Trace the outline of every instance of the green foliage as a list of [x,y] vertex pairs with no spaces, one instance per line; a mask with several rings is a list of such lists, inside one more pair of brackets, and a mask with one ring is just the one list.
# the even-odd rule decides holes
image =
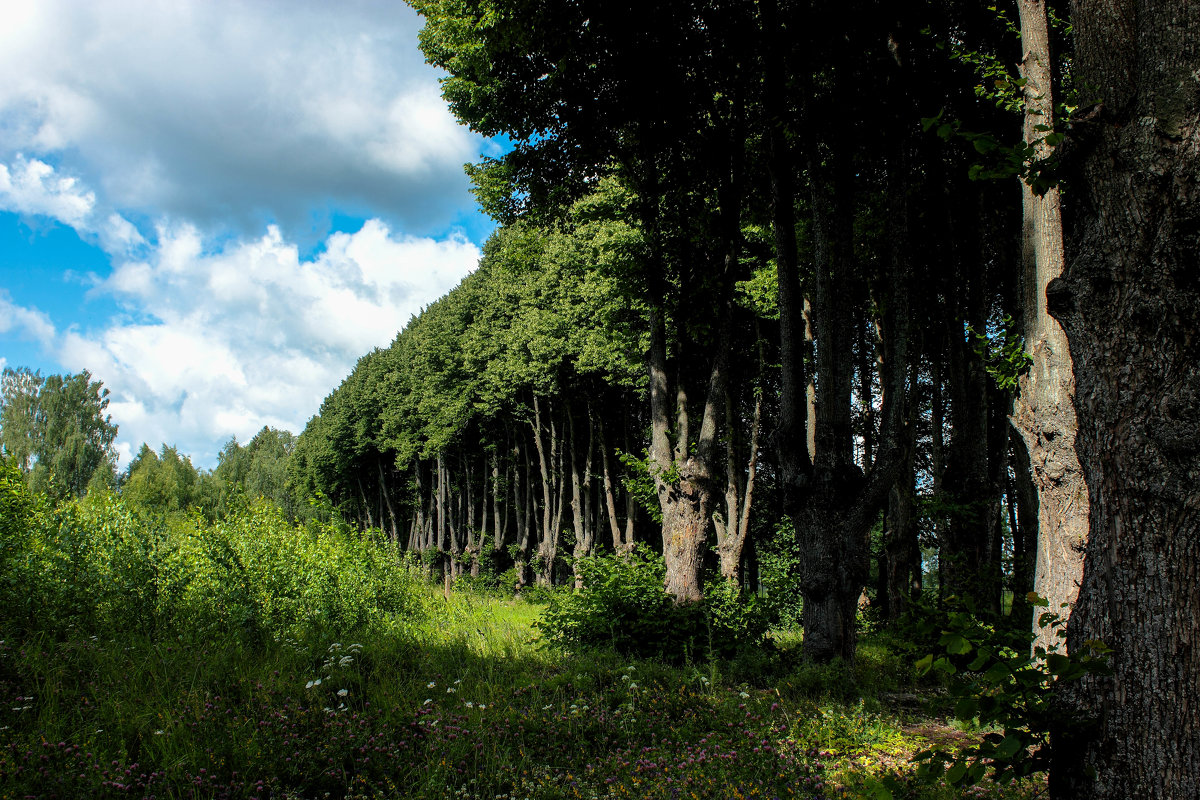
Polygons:
[[[922,777],[961,786],[977,785],[987,775],[1001,783],[1047,771],[1051,757],[1050,731],[1085,725],[1085,720],[1066,718],[1064,709],[1053,701],[1061,683],[1077,680],[1087,674],[1107,672],[1108,648],[1100,641],[1085,642],[1080,653],[1047,652],[1040,646],[1031,652],[1032,632],[1006,629],[976,615],[969,605],[939,615],[927,608],[917,624],[919,634],[937,637],[938,650],[917,661],[918,672],[940,674],[947,682],[954,705],[954,716],[964,723],[987,730],[978,743],[957,751],[935,748],[916,754]],[[1065,619],[1054,612],[1041,613],[1038,624],[1054,629],[1060,637],[1065,636]],[[1031,592],[1028,602],[1045,608],[1049,603]]]
[[793,522],[788,518],[783,518],[777,523],[770,536],[757,543],[760,582],[765,592],[765,601],[775,624],[783,628],[800,629],[803,602],[798,575],[798,571],[804,552],[794,533]]
[[27,369],[5,368],[0,376],[0,449],[14,458],[36,490],[58,497],[84,495],[96,474],[101,471],[105,483],[109,482],[115,463],[114,443],[118,428],[105,413],[108,405],[108,391],[86,371],[72,375],[52,375],[45,378]]
[[139,452],[128,466],[121,490],[121,496],[130,507],[163,514],[183,512],[195,504],[199,496],[200,476],[188,457],[179,453],[176,448],[164,445],[158,455],[144,443]]
[[968,326],[968,335],[974,339],[973,348],[983,361],[988,374],[992,376],[999,388],[1006,390],[1016,390],[1021,376],[1027,373],[1033,364],[1033,357],[1026,351],[1024,339],[1017,331],[1014,319],[1009,315],[1005,315],[999,326],[991,326],[985,331],[977,331]]
[[88,633],[117,630],[154,635],[167,633],[212,635],[232,631],[252,642],[270,635],[299,635],[309,630],[359,628],[420,615],[413,580],[394,544],[374,534],[362,534],[338,523],[313,521],[301,526],[290,524],[278,507],[264,501],[245,502],[220,522],[210,523],[199,517],[142,515],[111,493],[98,493],[48,509],[18,480],[19,470],[6,460],[0,474],[0,501],[4,506],[0,591],[6,593],[0,623],[20,630]]
[[5,615],[25,617],[33,610],[29,589],[37,585],[36,555],[38,542],[35,537],[42,524],[41,520],[45,512],[45,500],[31,492],[23,474],[15,459],[0,454],[0,607]]
[[617,458],[626,469],[622,479],[623,486],[633,497],[636,502],[643,508],[655,523],[661,524],[663,519],[661,506],[658,500],[654,477],[652,473],[648,450],[641,458],[617,449],[616,454]]
[[585,587],[578,592],[553,597],[539,626],[546,640],[566,650],[608,646],[620,653],[642,657],[657,657],[670,662],[701,661],[711,657],[730,657],[743,648],[763,645],[768,619],[759,598],[742,594],[737,587],[722,581],[709,581],[704,601],[678,605],[664,590],[665,565],[661,557],[641,544],[628,554],[580,558],[573,564]]

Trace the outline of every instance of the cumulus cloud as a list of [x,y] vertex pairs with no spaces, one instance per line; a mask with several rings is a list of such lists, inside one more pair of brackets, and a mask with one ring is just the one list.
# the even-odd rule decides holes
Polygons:
[[[231,0],[178,0],[174,2],[45,0],[7,7],[0,41],[0,158],[11,162],[18,152],[37,158],[59,153],[59,166],[94,189],[106,207],[126,214],[189,219],[208,230],[235,222],[243,233],[261,229],[262,221],[305,222],[316,209],[331,208],[379,216],[412,231],[441,229],[447,216],[470,201],[460,166],[488,147],[482,140],[457,126],[438,94],[436,71],[424,63],[415,43],[420,18],[405,4],[391,0],[239,2]],[[84,202],[89,196],[72,184],[42,193],[49,200]],[[44,212],[61,219],[71,207]]]
[[13,212],[25,216],[45,216],[74,228],[83,238],[96,240],[108,252],[114,254],[127,254],[145,241],[133,224],[116,212],[104,212],[97,208],[95,193],[84,186],[78,178],[62,174],[47,162],[17,154],[10,165],[0,164],[0,210]]
[[55,327],[47,315],[39,310],[22,307],[14,303],[9,293],[5,289],[0,289],[0,335],[13,334],[22,338],[33,340],[47,348],[54,343],[56,335]]
[[379,220],[371,220],[356,232],[330,235],[321,254],[302,260],[297,247],[273,227],[257,239],[232,241],[215,248],[191,224],[160,228],[151,258],[121,264],[95,291],[111,293],[127,306],[130,322],[117,322],[96,333],[66,332],[59,343],[59,360],[73,371],[88,368],[114,393],[108,410],[120,427],[121,455],[126,462],[141,442],[177,444],[201,465],[213,465],[218,446],[232,434],[244,442],[265,424],[298,432],[363,353],[388,344],[413,314],[457,284],[478,263],[479,248],[459,236],[441,240],[397,234]]

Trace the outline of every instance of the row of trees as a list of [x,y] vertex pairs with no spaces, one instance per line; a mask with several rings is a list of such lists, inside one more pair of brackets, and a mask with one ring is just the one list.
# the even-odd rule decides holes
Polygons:
[[[856,607],[876,556],[879,604],[896,613],[923,579],[922,545],[934,545],[943,591],[997,608],[1007,547],[1015,596],[1034,585],[1058,607],[1083,587],[1069,629],[1069,650],[1101,638],[1114,648],[1112,676],[1091,676],[1062,702],[1096,724],[1057,735],[1054,793],[1066,797],[1187,797],[1200,790],[1195,612],[1200,514],[1196,337],[1200,290],[1193,278],[1197,236],[1200,5],[1159,0],[1078,0],[1058,14],[1038,0],[996,10],[954,0],[913,3],[682,0],[647,3],[412,0],[427,21],[420,40],[430,61],[447,71],[443,93],[460,119],[484,135],[508,135],[512,152],[470,167],[480,204],[503,224],[477,275],[415,320],[390,348],[367,356],[300,438],[293,474],[426,552],[443,551],[469,564],[509,541],[551,581],[561,546],[587,549],[605,529],[615,548],[653,525],[667,565],[666,587],[680,602],[698,598],[710,547],[734,563],[748,532],[789,525],[799,545],[805,652],[817,659],[854,656]],[[589,336],[607,343],[592,360]]]
[[[415,548],[449,553],[451,567],[515,543],[516,560],[539,562],[539,580],[552,580],[554,555],[603,543],[619,549],[649,527],[667,562],[667,590],[681,601],[699,598],[707,562],[736,578],[750,542],[785,520],[803,545],[806,649],[814,658],[853,657],[857,604],[873,569],[877,604],[895,618],[927,575],[921,552],[933,546],[944,588],[999,611],[1006,587],[1021,600],[1032,585],[1037,510],[1024,441],[1008,429],[1021,323],[1021,208],[1014,171],[1002,182],[971,181],[970,171],[1003,172],[1004,159],[979,160],[995,139],[953,131],[1019,129],[1010,94],[974,91],[973,63],[990,69],[1004,49],[1018,50],[1005,19],[963,3],[886,11],[843,5],[654,3],[631,29],[620,4],[466,4],[416,3],[428,21],[421,40],[431,60],[446,69],[445,96],[462,119],[487,135],[507,134],[516,142],[512,153],[471,167],[481,205],[502,223],[477,274],[414,320],[390,348],[366,356],[300,439],[293,471],[299,485],[326,493],[369,524],[388,524]],[[923,130],[922,116],[942,118],[949,143]]]

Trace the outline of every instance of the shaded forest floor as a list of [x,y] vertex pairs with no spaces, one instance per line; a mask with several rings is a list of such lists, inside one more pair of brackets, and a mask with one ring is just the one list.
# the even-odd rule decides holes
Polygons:
[[[973,735],[945,725],[936,689],[915,684],[911,663],[878,640],[864,640],[855,666],[813,667],[793,658],[795,642],[781,636],[779,652],[746,654],[731,662],[674,666],[602,652],[570,656],[539,646],[535,604],[460,595],[431,601],[432,619],[418,639],[380,629],[355,636],[319,635],[254,643],[133,638],[10,638],[0,644],[0,798],[36,797],[337,798],[869,798],[888,797],[874,779],[886,772],[910,774],[909,756],[933,742],[952,743]],[[1040,785],[956,789],[910,783],[907,797],[1033,798],[1042,793]]]

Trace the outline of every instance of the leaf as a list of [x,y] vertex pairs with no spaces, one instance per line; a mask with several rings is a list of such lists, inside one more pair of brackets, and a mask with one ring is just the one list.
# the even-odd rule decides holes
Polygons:
[[1007,679],[1011,673],[1009,666],[1003,662],[996,662],[984,673],[984,679],[991,683],[999,683]]
[[996,748],[995,757],[1004,760],[1009,760],[1020,751],[1023,749],[1024,742],[1020,738],[1009,735],[1004,738]]
[[1049,607],[1050,603],[1049,600],[1042,597],[1035,591],[1030,591],[1027,595],[1026,599],[1031,605],[1043,607]]
[[869,776],[864,776],[864,786],[870,791],[872,796],[878,800],[893,800],[893,793],[881,782]]
[[920,675],[924,675],[928,673],[933,663],[933,655],[929,654],[917,661],[915,667]]
[[946,649],[949,654],[958,655],[968,653],[972,648],[971,643],[965,638],[958,634],[951,634],[946,642]]
[[968,766],[965,761],[958,761],[946,772],[946,781],[951,784],[958,784],[966,774]]
[[978,709],[978,702],[972,698],[962,698],[956,703],[955,710],[955,715],[959,720],[966,721],[970,721],[977,715]]

